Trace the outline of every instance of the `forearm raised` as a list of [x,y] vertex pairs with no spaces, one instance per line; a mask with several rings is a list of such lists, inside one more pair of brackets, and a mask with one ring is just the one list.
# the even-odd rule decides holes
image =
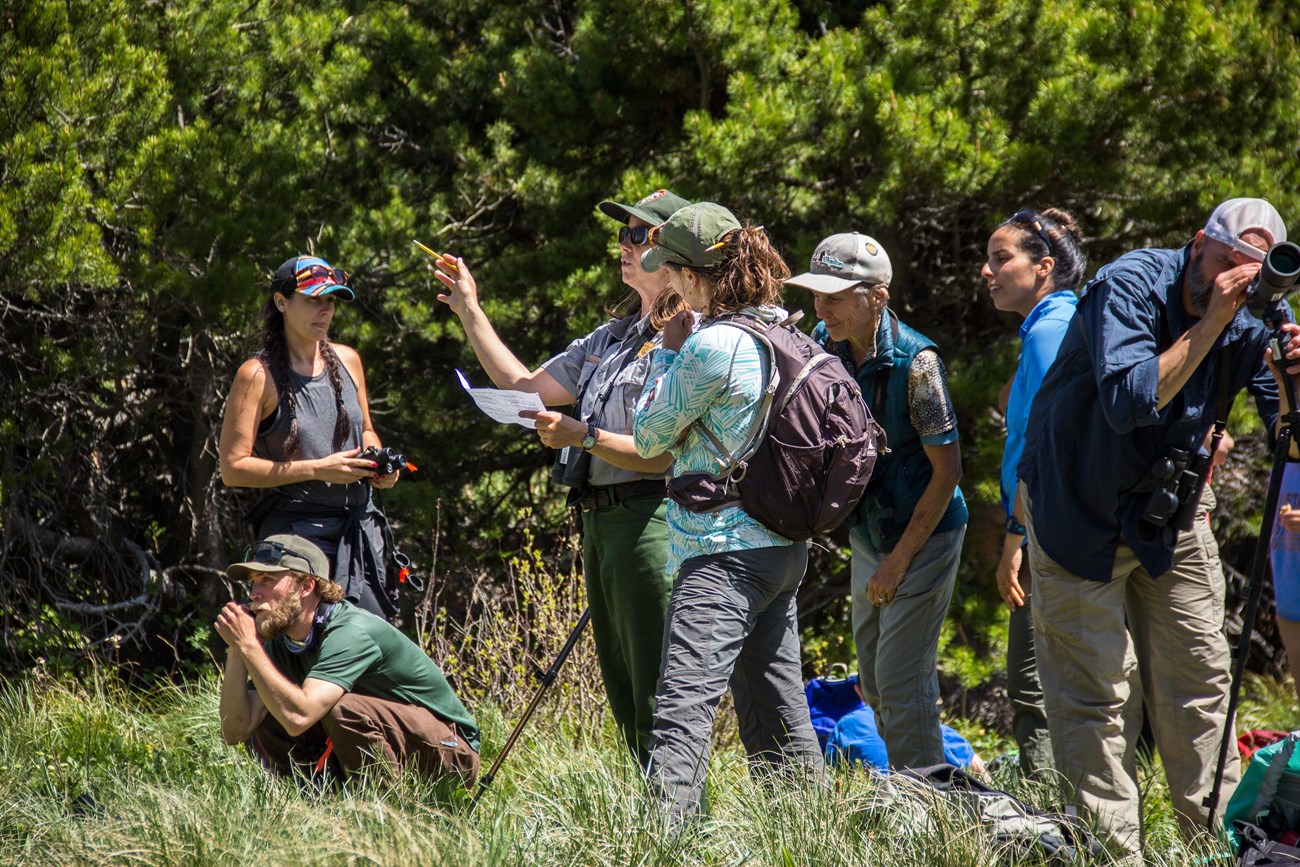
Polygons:
[[247,687],[248,674],[242,655],[238,649],[229,646],[221,686],[219,712],[223,741],[229,745],[236,745],[248,740],[256,726],[253,716],[252,702]]

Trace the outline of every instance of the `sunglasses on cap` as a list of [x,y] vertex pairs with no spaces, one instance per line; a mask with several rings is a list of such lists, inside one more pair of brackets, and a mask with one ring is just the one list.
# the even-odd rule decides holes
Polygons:
[[349,285],[349,275],[340,269],[327,266],[317,263],[298,269],[295,274],[297,289],[299,293],[315,296],[321,290],[311,288],[319,285],[322,289],[327,286],[337,285],[344,286]]
[[1032,228],[1044,242],[1050,252],[1053,248],[1052,240],[1044,228],[1041,217],[1035,211],[1028,209],[1019,210],[1004,222],[1007,223],[1017,223]]
[[299,570],[310,574],[313,570],[309,559],[304,555],[286,547],[281,542],[268,540],[255,543],[251,545],[244,551],[244,562],[255,562],[259,564],[281,566],[285,568],[296,568],[282,562],[285,556],[293,557],[302,561],[303,568]]
[[649,239],[651,228],[646,226],[624,226],[619,228],[617,235],[619,243],[629,242],[635,246],[640,246],[646,244]]

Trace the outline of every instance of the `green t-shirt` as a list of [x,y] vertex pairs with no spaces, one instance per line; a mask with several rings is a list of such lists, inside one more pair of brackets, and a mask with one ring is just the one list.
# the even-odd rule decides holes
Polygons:
[[274,664],[290,681],[300,685],[309,677],[335,684],[347,692],[376,697],[425,707],[442,720],[454,723],[476,752],[480,749],[479,731],[472,717],[450,687],[440,669],[406,636],[386,621],[343,600],[334,605],[327,618],[321,639],[314,650],[295,652],[284,635],[264,643],[265,650]]

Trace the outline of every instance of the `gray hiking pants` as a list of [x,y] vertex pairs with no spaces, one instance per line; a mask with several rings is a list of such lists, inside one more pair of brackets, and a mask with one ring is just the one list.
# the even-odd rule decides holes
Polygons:
[[874,709],[892,769],[921,768],[944,763],[937,669],[937,650],[943,624],[955,584],[966,527],[933,534],[917,552],[890,602],[877,606],[867,601],[867,583],[886,555],[875,550],[863,534],[852,532],[851,593],[852,624],[859,669],[859,681],[868,704]]
[[810,719],[802,678],[795,595],[807,565],[807,545],[801,544],[722,553],[685,560],[674,585],[665,633],[664,656],[659,682],[648,775],[651,790],[666,804],[675,818],[687,817],[697,812],[707,772],[713,723],[723,692],[731,685],[742,741],[748,754],[751,772],[757,775],[785,771],[824,780],[824,762]]

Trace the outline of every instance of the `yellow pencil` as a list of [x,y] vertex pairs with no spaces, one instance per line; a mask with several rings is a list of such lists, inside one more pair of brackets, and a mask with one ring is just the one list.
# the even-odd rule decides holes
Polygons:
[[425,253],[454,270],[458,270],[456,263],[452,258],[436,252],[418,241],[413,239],[414,244]]

